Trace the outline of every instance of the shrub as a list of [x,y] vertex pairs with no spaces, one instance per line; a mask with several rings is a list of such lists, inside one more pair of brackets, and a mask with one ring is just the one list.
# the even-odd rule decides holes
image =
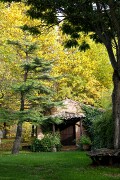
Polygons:
[[88,136],[84,135],[82,135],[80,139],[80,143],[83,144],[91,145],[91,140]]
[[40,152],[41,150],[41,141],[40,140],[36,138],[36,139],[33,140],[31,147],[31,151],[36,152]]
[[96,118],[102,115],[104,113],[102,111],[97,108],[91,107],[93,106],[88,106],[84,105],[82,108],[84,112],[85,116],[85,118],[83,120],[83,124],[86,130],[88,135],[93,142],[94,136],[93,122],[97,119]]
[[102,111],[102,110],[89,106],[83,106],[83,109],[86,117],[85,118],[83,121],[83,126],[84,124],[86,131],[87,129],[87,133],[90,138],[92,142],[92,148],[113,148],[114,129],[114,124],[112,116],[112,114],[111,110]]
[[55,133],[54,136],[52,133],[48,133],[46,134],[45,134],[44,138],[40,140],[39,139],[35,139],[32,144],[31,149],[33,152],[38,152],[42,151],[47,152],[51,152],[54,147],[59,151],[61,148],[60,135],[59,133]]
[[41,141],[41,145],[42,145],[41,151],[48,152],[50,152],[52,148],[52,138],[53,140],[52,134],[49,133],[48,135],[47,133]]
[[93,122],[94,136],[94,147],[97,148],[113,148],[114,134],[114,124],[112,116],[112,114],[111,110],[106,111],[102,116],[97,117],[97,119]]
[[84,146],[88,145],[87,146],[87,149],[90,149],[91,147],[92,142],[91,141],[90,137],[86,135],[82,135],[78,141],[76,142],[80,150],[84,150]]

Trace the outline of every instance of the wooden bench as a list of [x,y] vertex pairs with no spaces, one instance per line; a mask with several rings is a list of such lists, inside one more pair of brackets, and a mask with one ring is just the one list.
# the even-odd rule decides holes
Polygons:
[[95,149],[97,150],[93,150],[87,153],[90,158],[92,159],[92,164],[95,165],[119,165],[120,167],[120,149],[117,150],[113,149]]

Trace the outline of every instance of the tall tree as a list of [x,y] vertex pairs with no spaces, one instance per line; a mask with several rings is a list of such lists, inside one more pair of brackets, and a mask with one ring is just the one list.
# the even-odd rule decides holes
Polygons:
[[19,151],[22,135],[22,125],[24,121],[28,121],[32,123],[37,122],[35,123],[41,124],[43,120],[47,119],[46,118],[44,112],[48,110],[49,111],[56,103],[54,102],[52,97],[53,93],[52,89],[49,87],[49,83],[48,82],[53,79],[50,75],[51,65],[52,61],[46,61],[42,58],[34,57],[34,53],[36,49],[36,44],[34,43],[28,42],[26,36],[22,42],[23,43],[16,41],[8,41],[8,43],[16,47],[16,51],[20,53],[19,54],[18,58],[20,56],[22,60],[22,71],[23,79],[15,85],[14,90],[19,93],[20,97],[20,109],[15,114],[15,118],[18,118],[18,120],[16,136],[13,146],[12,153],[15,154],[19,153]]
[[[63,20],[62,29],[65,33],[70,34],[70,38],[66,45],[69,46],[74,46],[72,45],[79,46],[79,50],[84,50],[90,46],[84,41],[79,45],[77,40],[80,36],[80,32],[84,32],[86,34],[92,32],[90,35],[93,40],[101,42],[105,45],[107,51],[109,56],[110,62],[114,70],[113,75],[113,81],[114,87],[112,96],[113,108],[113,116],[115,123],[114,147],[116,149],[120,148],[120,13],[119,15],[120,9],[120,1],[118,0],[73,0],[45,0],[38,1],[31,0],[27,0],[24,2],[32,7],[28,11],[29,15],[33,18],[37,18],[37,19],[41,18],[47,22],[47,24],[59,24]],[[7,0],[2,0],[5,2]],[[19,0],[14,0],[17,2]]]

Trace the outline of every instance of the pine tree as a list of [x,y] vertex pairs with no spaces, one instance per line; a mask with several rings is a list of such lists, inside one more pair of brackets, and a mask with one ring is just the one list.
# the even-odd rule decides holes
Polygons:
[[36,43],[32,43],[28,41],[26,37],[24,38],[25,40],[21,42],[23,43],[16,41],[10,41],[9,39],[8,43],[14,46],[15,46],[18,57],[23,58],[21,59],[22,63],[21,67],[22,69],[22,73],[23,77],[20,82],[13,87],[14,91],[20,95],[20,106],[19,110],[14,113],[15,117],[13,117],[18,119],[17,127],[16,136],[13,146],[12,153],[15,154],[19,153],[19,151],[22,135],[22,126],[23,122],[27,121],[33,123],[41,124],[46,121],[47,123],[49,118],[53,124],[54,122],[55,121],[48,116],[46,116],[46,112],[49,112],[49,116],[50,114],[50,109],[60,103],[54,102],[53,96],[54,92],[53,93],[52,85],[50,88],[50,81],[54,80],[55,79],[50,76],[50,72],[52,67],[52,62],[47,60],[46,61],[42,58],[37,57],[35,52],[37,48],[37,47]]

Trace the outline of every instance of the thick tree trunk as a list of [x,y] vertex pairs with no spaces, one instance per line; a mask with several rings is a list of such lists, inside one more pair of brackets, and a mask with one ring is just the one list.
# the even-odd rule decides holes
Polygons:
[[115,131],[114,138],[114,148],[116,149],[120,149],[120,78],[117,71],[114,71],[113,76],[113,83],[114,87],[112,96],[113,108],[113,115],[115,126],[114,133]]
[[19,152],[21,142],[22,134],[22,122],[18,122],[17,127],[16,137],[13,145],[12,154],[18,154]]
[[[22,134],[22,123],[20,120],[17,125],[16,137],[13,145],[12,154],[18,154],[19,152],[21,142]],[[24,94],[25,93],[21,92],[21,100],[20,111],[24,111]]]

